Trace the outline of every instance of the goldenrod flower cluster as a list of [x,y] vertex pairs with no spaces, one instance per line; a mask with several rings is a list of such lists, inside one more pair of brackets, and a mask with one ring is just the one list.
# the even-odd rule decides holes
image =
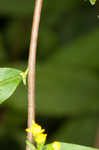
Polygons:
[[42,129],[42,127],[34,122],[35,121],[32,121],[32,125],[30,129],[28,129],[27,127],[26,132],[29,132],[33,134],[34,139],[37,144],[41,144],[44,145],[46,140],[47,134],[44,134],[45,129]]
[[[45,129],[42,129],[42,127],[36,123],[34,122],[36,121],[32,121],[32,126],[31,127],[26,129],[26,132],[32,133],[34,140],[35,141],[37,145],[37,149],[35,150],[39,150],[40,147],[40,150],[44,148],[41,147],[43,147],[46,141],[47,134],[43,133],[45,132]],[[60,143],[58,142],[52,142],[54,143],[50,144],[49,145],[50,148],[47,150],[60,150]]]

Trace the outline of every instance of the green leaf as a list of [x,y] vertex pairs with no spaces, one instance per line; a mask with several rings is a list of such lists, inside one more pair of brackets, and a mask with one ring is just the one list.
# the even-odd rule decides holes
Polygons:
[[59,150],[99,150],[99,149],[88,147],[78,145],[65,143],[61,143],[61,149]]
[[11,96],[21,81],[22,80],[22,76],[20,75],[22,72],[20,70],[8,68],[0,68],[0,103],[2,103],[3,102]]
[[26,143],[30,148],[32,150],[36,150],[35,146],[27,140],[26,139]]
[[92,5],[95,5],[96,1],[97,0],[89,0]]

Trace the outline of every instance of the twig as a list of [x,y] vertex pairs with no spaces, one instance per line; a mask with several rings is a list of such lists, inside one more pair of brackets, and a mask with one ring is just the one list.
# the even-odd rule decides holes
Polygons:
[[95,139],[95,142],[94,147],[99,148],[99,129],[98,127]]
[[[40,20],[41,12],[43,0],[35,0],[35,6],[34,13],[33,22],[32,29],[31,40],[30,45],[29,58],[28,69],[29,67],[28,80],[28,127],[29,129],[32,123],[32,120],[35,120],[35,72],[36,56],[37,43],[38,37],[39,26]],[[33,138],[31,133],[27,133],[27,140],[31,142],[33,141]],[[26,150],[30,150],[31,149],[27,146],[26,145]]]

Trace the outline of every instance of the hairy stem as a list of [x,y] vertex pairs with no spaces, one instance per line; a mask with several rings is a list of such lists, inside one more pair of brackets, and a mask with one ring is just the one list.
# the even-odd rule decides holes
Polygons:
[[[32,31],[30,44],[29,59],[28,66],[29,70],[28,77],[28,127],[29,129],[32,124],[32,120],[35,120],[35,73],[36,57],[36,53],[37,45],[38,35],[39,27],[41,12],[43,0],[35,0],[35,4],[34,15],[33,20]],[[27,140],[31,142],[33,141],[33,138],[31,133],[27,133]],[[26,150],[30,150],[31,149],[27,146],[26,145]]]

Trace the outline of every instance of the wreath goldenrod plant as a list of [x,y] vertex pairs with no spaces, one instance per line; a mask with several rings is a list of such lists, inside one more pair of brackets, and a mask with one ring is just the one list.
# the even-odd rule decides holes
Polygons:
[[[0,68],[0,103],[4,102],[7,99],[11,96],[16,89],[20,82],[23,81],[24,85],[26,85],[26,79],[28,74],[28,128],[26,129],[27,135],[26,145],[26,150],[97,150],[94,148],[87,147],[71,144],[58,142],[54,142],[50,144],[45,144],[47,136],[46,132],[45,134],[45,129],[42,129],[42,128],[39,124],[35,123],[35,111],[34,107],[35,103],[35,73],[36,55],[37,42],[38,36],[38,32],[40,19],[42,6],[43,0],[36,0],[34,14],[31,39],[30,45],[29,62],[29,63],[27,68],[25,72],[23,72],[17,69],[7,68]],[[92,5],[95,5],[96,0],[89,0]]]

